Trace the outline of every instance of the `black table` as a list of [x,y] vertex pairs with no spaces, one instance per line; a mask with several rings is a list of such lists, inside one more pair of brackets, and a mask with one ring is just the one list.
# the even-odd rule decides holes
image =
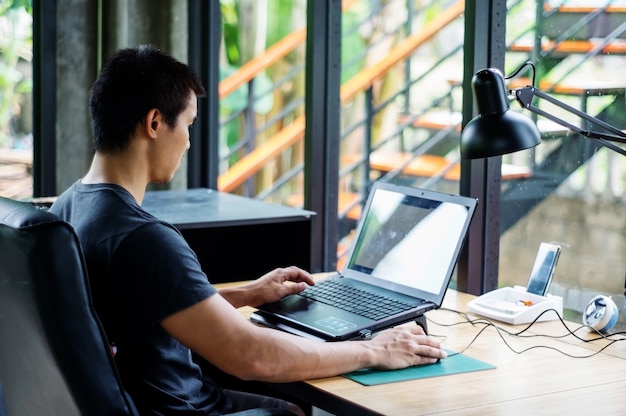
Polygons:
[[143,203],[145,209],[157,217],[172,224],[179,229],[197,255],[204,270],[211,282],[218,283],[245,280],[255,278],[277,267],[296,265],[307,270],[312,270],[312,239],[314,212],[273,204],[205,188],[182,190],[150,191],[146,193]]

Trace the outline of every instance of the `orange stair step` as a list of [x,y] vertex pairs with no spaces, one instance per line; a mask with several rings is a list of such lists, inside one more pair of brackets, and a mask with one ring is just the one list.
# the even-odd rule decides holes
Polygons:
[[[350,192],[340,192],[338,198],[338,211],[339,217],[344,217],[354,220],[358,220],[361,215],[361,197],[359,194]],[[299,208],[303,207],[304,199],[302,194],[294,194],[287,197],[286,204],[290,206]]]
[[[402,172],[406,175],[420,177],[431,177],[439,175],[445,171],[443,178],[447,180],[456,181],[460,180],[460,164],[457,162],[452,162],[441,156],[425,154],[416,157],[403,168]],[[372,169],[384,172],[389,172],[398,168],[413,156],[410,153],[402,152],[391,153],[387,152],[373,152],[370,156],[370,165]],[[504,180],[518,179],[530,176],[532,172],[529,167],[506,164],[502,164],[502,175]],[[362,156],[358,155],[348,155],[341,158],[344,163],[357,163]]]

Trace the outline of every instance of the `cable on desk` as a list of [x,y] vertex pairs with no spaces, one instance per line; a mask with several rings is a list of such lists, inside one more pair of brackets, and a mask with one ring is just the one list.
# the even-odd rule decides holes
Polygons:
[[[508,348],[518,355],[533,349],[543,348],[553,350],[571,358],[589,358],[598,354],[616,342],[622,341],[626,340],[626,338],[613,339],[617,335],[626,335],[624,331],[607,334],[603,334],[591,327],[586,325],[580,325],[577,329],[571,330],[555,309],[548,309],[540,314],[524,328],[516,332],[512,332],[497,325],[491,320],[484,318],[471,319],[465,312],[458,311],[446,308],[441,308],[440,310],[452,312],[463,317],[465,321],[443,324],[437,322],[428,317],[426,318],[433,324],[445,327],[450,327],[469,323],[473,326],[480,325],[484,325],[467,346],[460,351],[450,354],[452,356],[464,353],[477,339],[487,328],[491,327],[495,328],[498,334]],[[572,336],[585,343],[597,341],[602,339],[610,341],[607,345],[603,346],[599,350],[587,355],[575,355],[569,354],[557,348],[545,345],[537,345],[529,347],[520,351],[515,350],[504,338],[503,333],[512,336],[516,336],[522,338],[543,337],[552,338],[563,338],[568,336]],[[523,334],[527,331],[539,320],[542,315],[552,311],[556,313],[562,325],[568,332],[563,335],[539,334]],[[575,334],[584,327],[599,335],[598,337],[590,339],[585,339]],[[437,335],[431,333],[431,336],[438,337]]]

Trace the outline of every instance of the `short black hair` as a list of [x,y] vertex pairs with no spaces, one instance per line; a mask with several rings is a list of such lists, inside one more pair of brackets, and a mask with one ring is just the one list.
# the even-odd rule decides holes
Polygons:
[[199,97],[205,96],[206,92],[198,76],[191,68],[153,46],[146,45],[140,47],[119,50],[103,67],[90,92],[89,106],[94,146],[95,151],[110,153],[126,149],[138,125],[149,111],[156,108],[163,114],[165,123],[175,128],[178,116],[186,107],[192,91]]

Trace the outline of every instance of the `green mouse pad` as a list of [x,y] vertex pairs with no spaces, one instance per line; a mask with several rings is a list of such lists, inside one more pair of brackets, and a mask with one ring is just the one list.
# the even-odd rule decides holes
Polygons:
[[462,354],[456,354],[451,351],[447,351],[448,357],[435,364],[428,364],[397,370],[378,370],[366,369],[344,374],[344,376],[354,381],[367,386],[389,383],[433,377],[485,370],[497,368],[494,365],[478,360],[472,358]]

